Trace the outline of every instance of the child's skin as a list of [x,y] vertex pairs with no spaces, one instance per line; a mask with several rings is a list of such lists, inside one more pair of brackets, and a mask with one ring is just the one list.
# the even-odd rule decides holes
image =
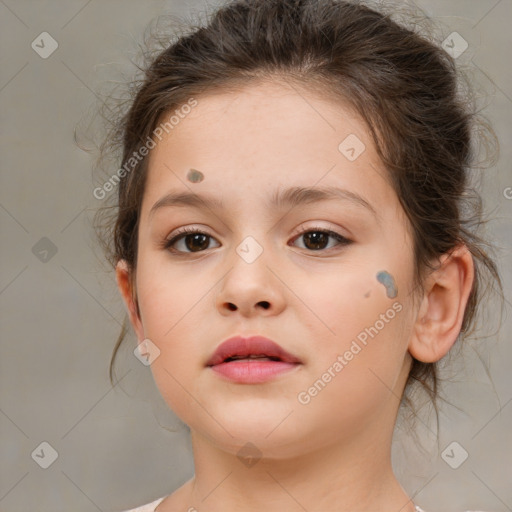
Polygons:
[[[383,167],[364,123],[337,101],[275,82],[251,86],[235,93],[198,97],[198,105],[152,152],[140,219],[135,291],[140,309],[140,318],[136,317],[126,265],[120,261],[116,276],[139,341],[149,338],[162,351],[151,367],[157,385],[166,402],[191,428],[196,475],[159,505],[158,512],[185,511],[194,506],[198,512],[262,511],[413,512],[414,506],[394,476],[391,465],[391,441],[398,408],[412,360],[437,361],[445,355],[457,339],[473,278],[473,260],[465,247],[459,247],[425,283],[425,290],[413,303],[413,245],[408,221]],[[265,335],[302,360],[302,365],[263,384],[237,384],[221,378],[204,365],[221,341],[236,335]],[[306,405],[299,403],[297,394],[309,388],[346,351],[359,333],[371,326],[398,300],[403,309]],[[334,199],[278,209],[266,205],[276,191],[292,187],[338,186],[362,197],[372,208],[350,199]],[[149,213],[155,202],[170,192],[193,192],[221,199],[226,209],[215,210],[168,206]],[[213,237],[203,252],[190,252],[183,238],[174,245],[175,250],[189,251],[178,257],[160,244],[184,226],[194,227]],[[300,228],[332,230],[354,242],[342,246],[329,237],[327,248],[315,250],[304,236],[296,237]],[[263,247],[263,253],[250,265],[236,253],[237,246],[250,235]],[[350,133],[364,142],[366,150],[352,163],[337,148]],[[242,464],[236,453],[249,441],[258,447],[264,457],[251,467]],[[384,270],[393,277],[398,294],[391,299],[376,275]],[[200,182],[186,179],[192,168],[204,175]]]

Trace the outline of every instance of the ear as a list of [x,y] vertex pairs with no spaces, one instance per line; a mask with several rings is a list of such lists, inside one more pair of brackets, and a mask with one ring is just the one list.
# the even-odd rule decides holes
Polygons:
[[135,282],[133,271],[125,260],[119,260],[116,266],[116,278],[118,287],[122,296],[132,325],[139,341],[140,342],[145,339],[144,332],[138,309],[136,293],[133,283]]
[[413,333],[409,345],[409,352],[416,359],[423,362],[434,362],[443,358],[454,344],[460,332],[466,307],[474,281],[474,263],[471,253],[465,245],[459,245],[451,252],[440,257],[440,266],[428,276],[423,297],[413,329]]

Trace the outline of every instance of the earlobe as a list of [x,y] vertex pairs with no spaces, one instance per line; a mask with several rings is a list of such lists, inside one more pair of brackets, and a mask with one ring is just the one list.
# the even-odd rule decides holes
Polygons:
[[119,290],[121,294],[132,325],[139,341],[143,340],[145,338],[136,301],[137,299],[134,287],[133,271],[125,260],[119,260],[116,266],[116,279]]
[[434,362],[443,358],[454,344],[460,332],[466,307],[474,281],[474,265],[472,255],[465,245],[461,245],[448,254],[443,255],[440,259],[440,266],[430,274],[425,283],[423,296],[418,312],[409,346],[409,352],[415,359],[425,362]]

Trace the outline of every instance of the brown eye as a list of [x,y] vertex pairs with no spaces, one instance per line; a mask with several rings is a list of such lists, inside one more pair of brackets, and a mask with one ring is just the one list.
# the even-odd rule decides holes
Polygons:
[[209,235],[196,229],[187,229],[189,228],[183,230],[175,236],[165,242],[164,247],[165,249],[169,249],[173,252],[182,253],[190,253],[201,252],[209,248],[210,242],[214,238]]
[[305,242],[305,246],[309,249],[316,250],[320,249],[324,249],[328,244],[330,236],[323,232],[309,232],[302,236]]
[[188,234],[183,237],[185,244],[186,248],[193,252],[204,250],[208,248],[209,244],[209,239],[208,235],[197,233],[195,234]]
[[[351,241],[335,232],[328,230],[313,228],[300,233],[296,240],[304,239],[304,248],[313,251],[319,251],[332,248],[337,245],[347,245],[351,243]],[[336,243],[328,247],[330,239],[334,239]]]

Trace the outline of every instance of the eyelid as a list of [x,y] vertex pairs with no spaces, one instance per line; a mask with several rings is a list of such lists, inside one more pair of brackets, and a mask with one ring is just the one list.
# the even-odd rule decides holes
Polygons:
[[348,236],[343,235],[334,228],[323,226],[317,224],[313,225],[309,225],[300,227],[295,235],[295,237],[311,231],[317,231],[326,232],[330,234],[338,236],[347,240],[349,240]]

